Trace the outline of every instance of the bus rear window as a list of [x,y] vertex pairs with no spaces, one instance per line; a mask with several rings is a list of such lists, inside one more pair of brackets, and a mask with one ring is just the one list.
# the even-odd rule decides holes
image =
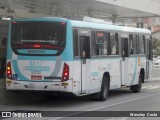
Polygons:
[[[19,54],[32,55],[38,54],[39,55],[56,55],[56,56],[60,55],[63,51],[65,47],[66,41],[66,28],[67,24],[64,22],[59,22],[41,21],[23,21],[21,22],[12,22],[11,29],[11,46],[14,52],[19,55]],[[38,52],[39,53],[34,52],[37,51],[39,50],[43,51],[42,53]],[[30,50],[35,51],[32,53],[26,51],[32,51]]]

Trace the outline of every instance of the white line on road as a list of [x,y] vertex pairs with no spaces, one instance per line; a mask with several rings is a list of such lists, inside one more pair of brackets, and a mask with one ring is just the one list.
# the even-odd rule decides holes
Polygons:
[[150,87],[146,89],[151,89],[149,90],[154,89],[160,88],[160,86],[152,86],[154,87]]
[[86,111],[93,111],[101,109],[110,107],[122,104],[130,102],[141,99],[153,96],[158,95],[160,95],[160,93],[156,93],[154,94],[141,97],[128,100],[117,103],[109,105],[96,108],[94,108]]
[[140,89],[144,89],[148,87],[149,86],[144,86]]
[[80,114],[90,111],[94,111],[106,108],[112,107],[118,105],[119,105],[130,102],[135,101],[137,100],[146,98],[158,95],[160,95],[160,93],[156,93],[154,94],[145,96],[132,99],[124,101],[117,103],[112,104],[100,107],[93,108],[88,110],[82,111],[84,112],[79,112],[67,115],[66,117],[56,117],[52,119],[47,119],[50,120],[58,120],[68,117]]
[[155,86],[151,85],[153,86],[145,86],[141,88],[143,89],[155,89],[160,88],[160,86]]
[[127,117],[122,117],[120,118],[113,118],[103,119],[106,120],[127,120],[129,118]]

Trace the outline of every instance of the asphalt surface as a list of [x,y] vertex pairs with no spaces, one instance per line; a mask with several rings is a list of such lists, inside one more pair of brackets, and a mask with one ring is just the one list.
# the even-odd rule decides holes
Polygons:
[[[155,112],[159,116],[160,116],[160,73],[160,69],[154,69],[153,74],[154,81],[149,81],[144,83],[142,87],[142,89],[140,93],[134,93],[127,88],[110,91],[109,97],[106,101],[102,102],[98,101],[90,101],[88,96],[82,97],[65,96],[61,97],[55,97],[49,98],[43,95],[42,94],[43,99],[37,100],[28,104],[21,102],[21,98],[16,104],[4,105],[0,105],[0,111],[11,111],[17,113],[17,112],[21,113],[25,113],[29,114],[33,111],[40,113],[43,117],[41,118],[24,118],[19,117],[13,118],[6,118],[8,117],[2,118],[0,114],[0,120],[2,119],[9,120],[22,120],[20,119],[27,120],[80,120],[84,119],[89,120],[138,120],[136,119],[145,120],[160,120],[160,117],[152,117],[148,117],[147,114],[151,114]],[[145,114],[145,117],[141,116],[142,117],[133,117],[129,114],[132,113],[141,114]],[[34,97],[39,97],[39,94],[33,94]]]
[[[136,118],[123,115],[125,116],[122,116],[114,118],[114,116],[110,117],[106,117],[107,111],[113,111],[117,112],[126,111],[127,115],[128,115],[127,111],[160,111],[160,81],[155,81],[153,82],[148,82],[144,84],[143,83],[142,89],[140,93],[134,93],[127,88],[123,89],[114,90],[110,92],[109,99],[108,97],[107,101],[102,102],[98,101],[91,101],[90,102],[89,97],[67,97],[59,97],[48,99],[46,99],[42,101],[37,101],[33,103],[24,104],[8,105],[0,105],[0,111],[9,111],[25,113],[29,113],[33,111],[41,112],[45,117],[43,118],[37,118],[39,120],[69,120],[80,120],[85,118],[81,117],[82,116],[88,116],[84,119],[91,120],[89,119],[100,120],[112,120],[116,119],[121,120],[131,120]],[[4,118],[6,120],[18,120],[22,118]],[[58,112],[43,112],[45,111],[60,111]],[[36,119],[34,118],[24,118],[23,119]],[[160,119],[160,118],[156,117],[154,118],[151,119]],[[87,112],[89,111],[99,111],[95,112]],[[72,111],[70,112],[64,112],[66,111]],[[145,119],[149,119],[147,116]],[[100,117],[95,117],[96,115]],[[118,114],[122,114],[124,113],[120,113]],[[104,112],[99,112],[100,111],[102,111]],[[56,114],[57,116],[54,115]],[[73,117],[68,117],[71,116]]]

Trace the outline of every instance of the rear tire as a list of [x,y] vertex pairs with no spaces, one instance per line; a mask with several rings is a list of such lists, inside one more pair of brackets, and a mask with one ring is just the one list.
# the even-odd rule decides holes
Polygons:
[[97,100],[102,101],[106,101],[108,97],[109,89],[109,82],[107,78],[103,78],[101,86],[101,91],[98,93],[96,93],[91,96],[91,100]]
[[132,89],[134,93],[139,93],[141,91],[142,83],[142,78],[143,78],[140,74],[139,79],[139,81],[137,85],[134,85],[130,87],[131,91]]

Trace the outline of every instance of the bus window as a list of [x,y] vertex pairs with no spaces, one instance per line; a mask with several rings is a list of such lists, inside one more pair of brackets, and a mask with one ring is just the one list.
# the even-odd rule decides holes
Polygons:
[[149,40],[149,60],[153,60],[153,48],[152,45],[153,47],[152,42],[152,37],[150,35]]
[[137,54],[140,54],[139,41],[139,35],[136,35],[136,39],[137,43],[136,41],[137,50]]
[[148,36],[144,36],[146,37],[146,57],[148,61],[149,59],[149,41]]
[[90,37],[88,36],[81,36],[79,37],[80,43],[80,47],[81,45],[80,50],[80,54],[81,58],[90,59]]
[[96,52],[97,54],[95,55],[107,55],[107,35],[106,37],[107,34],[105,32],[101,31],[97,31],[96,34]]
[[144,35],[143,36],[144,48],[144,54],[146,54],[146,39]]
[[79,57],[79,49],[78,36],[78,31],[79,30],[75,29],[73,31],[73,42],[74,46],[73,44],[74,48],[74,57]]
[[136,35],[129,35],[129,45],[130,49],[129,47],[130,52],[129,50],[130,54],[131,55],[137,54],[137,39]]
[[133,35],[129,35],[129,43],[130,55],[134,54],[134,53],[133,50],[134,52],[133,47]]
[[128,44],[128,38],[121,38],[121,53],[122,57],[129,57],[129,53]]
[[91,35],[91,44],[92,52],[92,56],[96,57],[95,56],[97,55],[97,51],[95,37],[95,32],[96,31],[92,30]]
[[110,51],[111,55],[118,55],[119,54],[119,50],[118,37],[118,33],[110,33],[110,49],[111,53]]
[[[66,29],[67,23],[62,24],[61,22],[57,22],[33,21],[24,21],[13,23],[12,22],[11,29],[11,46],[15,54],[16,53],[18,55],[41,55],[53,55],[57,56],[61,54],[63,51],[65,47],[66,43]],[[35,49],[39,49],[40,50],[35,50]]]
[[133,54],[137,54],[137,36],[135,35],[133,35]]
[[144,54],[145,50],[145,45],[144,40],[142,35],[139,35],[139,45],[138,49],[139,47],[139,52],[140,54]]

